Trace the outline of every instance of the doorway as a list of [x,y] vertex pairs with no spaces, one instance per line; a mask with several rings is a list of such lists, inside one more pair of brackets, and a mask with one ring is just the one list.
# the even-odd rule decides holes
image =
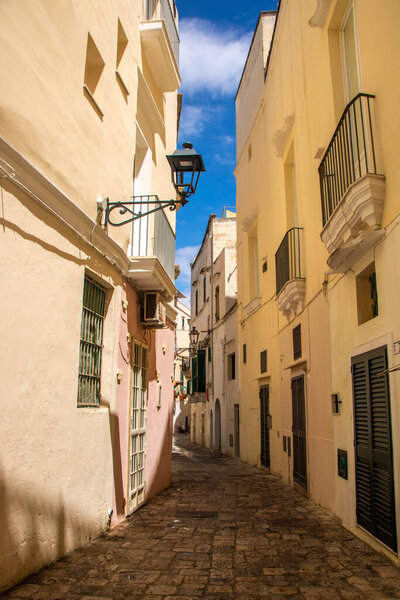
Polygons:
[[388,376],[387,348],[384,346],[352,358],[351,368],[352,372],[354,423],[356,485],[356,507],[357,523],[393,550],[397,551],[396,526],[394,496],[394,485],[389,383]]
[[234,453],[235,457],[240,457],[240,421],[239,404],[234,404]]
[[219,399],[216,399],[215,406],[215,446],[214,448],[216,452],[221,452],[221,412],[220,403]]
[[261,465],[268,468],[270,467],[270,435],[271,419],[270,410],[269,387],[270,386],[266,385],[260,387],[259,395],[260,399],[260,415],[261,437],[261,450],[260,457]]
[[209,446],[212,451],[214,448],[214,429],[213,412],[214,411],[210,410],[210,435]]
[[304,389],[304,375],[292,379],[291,383],[292,395],[292,422],[293,444],[293,478],[296,483],[307,491],[307,471],[306,438],[305,398]]
[[145,475],[146,441],[147,401],[147,371],[148,367],[147,356],[147,348],[135,342],[132,342],[131,383],[130,435],[129,444],[129,468],[128,491],[128,515],[144,503],[145,495]]

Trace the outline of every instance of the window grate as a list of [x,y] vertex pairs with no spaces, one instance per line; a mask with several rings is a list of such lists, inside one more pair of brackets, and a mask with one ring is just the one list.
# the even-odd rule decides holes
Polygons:
[[85,278],[84,285],[82,315],[80,339],[79,373],[78,382],[78,394],[77,405],[81,407],[86,406],[99,406],[100,400],[100,387],[103,341],[104,315],[105,311],[105,291],[90,279]]

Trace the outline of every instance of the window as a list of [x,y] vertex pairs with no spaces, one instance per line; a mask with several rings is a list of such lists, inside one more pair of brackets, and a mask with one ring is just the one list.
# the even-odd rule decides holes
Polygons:
[[105,291],[97,284],[85,277],[84,283],[83,300],[80,340],[79,372],[78,381],[78,394],[77,405],[81,407],[86,406],[99,406],[100,402],[100,391],[103,337],[103,332],[105,309]]
[[182,318],[182,328],[184,331],[185,327],[185,320],[183,316]]
[[299,211],[297,195],[296,180],[296,172],[294,156],[294,145],[292,140],[286,159],[284,167],[285,187],[286,208],[287,228],[288,230],[294,227],[299,227],[300,222],[299,217]]
[[252,235],[248,237],[249,257],[249,274],[250,294],[250,298],[252,299],[259,296],[259,285],[258,262],[258,240],[256,235]]
[[206,278],[204,275],[203,282],[203,302],[206,302]]
[[212,357],[211,346],[208,346],[208,361],[210,364]]
[[344,20],[341,30],[342,62],[343,62],[344,78],[344,84],[345,92],[348,102],[360,92],[360,81],[357,51],[357,42],[354,12],[353,6],[352,5]]
[[364,269],[360,274],[356,276],[357,314],[358,312],[358,326],[378,316],[378,299],[375,266],[375,262],[372,262],[369,266]]
[[216,321],[218,321],[220,317],[219,302],[220,304],[220,293],[219,286],[217,286],[215,290],[215,317]]
[[192,358],[192,381],[193,393],[201,393],[206,391],[206,372],[205,349],[199,349],[196,357]]
[[235,352],[232,353],[227,356],[227,362],[228,362],[227,366],[228,380],[234,380],[235,378]]
[[195,293],[195,314],[198,315],[198,290],[196,290]]
[[301,324],[300,324],[294,328],[292,334],[293,332],[293,356],[294,360],[301,358],[302,354],[301,332]]
[[246,344],[243,344],[243,349],[242,347],[243,353],[243,363],[246,364],[247,360],[247,348]]
[[103,119],[103,113],[99,105],[102,99],[104,78],[102,76],[105,64],[91,35],[88,33],[84,79],[84,94],[98,115],[100,119]]
[[124,98],[127,103],[129,92],[126,83],[126,77],[128,76],[127,63],[127,53],[125,52],[128,44],[128,39],[123,28],[121,23],[118,18],[117,45],[116,68],[116,79],[119,85]]
[[260,352],[260,373],[266,373],[267,371],[267,350],[263,350],[265,351]]
[[197,356],[197,366],[198,370],[197,375],[198,379],[197,384],[197,392],[206,392],[206,362],[205,358],[206,352],[204,349],[199,349]]

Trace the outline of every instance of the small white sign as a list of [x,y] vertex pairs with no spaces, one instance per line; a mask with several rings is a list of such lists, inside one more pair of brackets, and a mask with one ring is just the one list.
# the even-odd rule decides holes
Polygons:
[[400,354],[400,340],[393,343],[393,348],[394,354]]

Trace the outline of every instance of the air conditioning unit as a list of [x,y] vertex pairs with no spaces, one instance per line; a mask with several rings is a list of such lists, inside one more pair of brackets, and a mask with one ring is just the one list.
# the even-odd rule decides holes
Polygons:
[[142,320],[143,324],[153,328],[158,328],[166,326],[166,307],[160,299],[160,295],[156,292],[146,292],[144,295],[143,318]]

